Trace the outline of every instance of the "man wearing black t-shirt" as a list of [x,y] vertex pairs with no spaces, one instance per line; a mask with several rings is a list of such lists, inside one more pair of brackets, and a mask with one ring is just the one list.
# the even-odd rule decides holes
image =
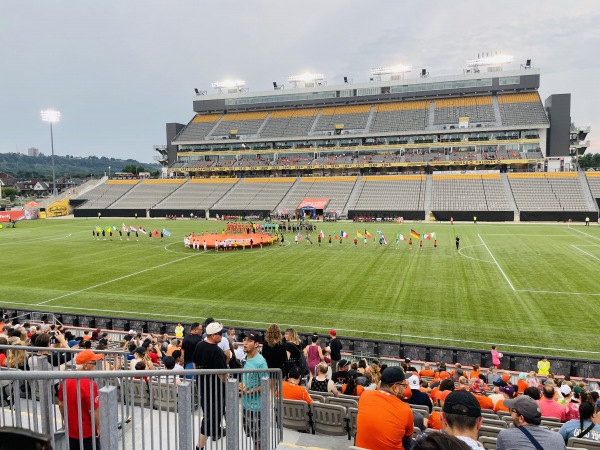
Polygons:
[[182,346],[184,361],[184,369],[194,369],[192,359],[195,349],[197,345],[202,339],[203,329],[202,325],[197,322],[193,322],[191,326],[190,334],[185,337],[182,342]]
[[338,370],[337,368],[338,364],[341,359],[341,351],[343,346],[339,339],[337,339],[337,334],[335,330],[330,330],[329,334],[331,338],[331,341],[329,345],[330,350],[331,368],[333,374]]
[[348,371],[350,367],[350,363],[345,359],[341,359],[338,364],[338,372],[333,373],[331,378],[334,382],[334,383],[338,385],[347,383],[348,379]]
[[[202,420],[197,448],[202,450],[205,445],[207,436],[211,436],[216,441],[225,435],[225,430],[220,429],[225,409],[225,387],[226,375],[207,375],[199,375],[199,394],[202,398],[202,408],[204,415]],[[198,343],[192,356],[192,360],[196,369],[227,369],[225,354],[218,345],[222,338],[222,325],[217,322],[212,322],[206,328],[206,340]]]

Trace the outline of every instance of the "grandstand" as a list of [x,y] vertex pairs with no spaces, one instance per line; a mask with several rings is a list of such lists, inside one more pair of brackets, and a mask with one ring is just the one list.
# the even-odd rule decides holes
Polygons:
[[82,209],[96,209],[100,210],[108,207],[138,184],[139,180],[107,180],[106,182],[87,192],[77,199],[86,201],[78,208]]
[[121,197],[108,207],[110,209],[149,209],[153,207],[159,202],[179,188],[186,180],[165,180],[161,179],[155,180],[145,180],[138,184],[125,195]]

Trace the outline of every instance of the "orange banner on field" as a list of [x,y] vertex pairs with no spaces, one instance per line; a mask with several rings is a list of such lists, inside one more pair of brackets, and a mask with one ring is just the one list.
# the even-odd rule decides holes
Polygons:
[[326,198],[306,198],[302,200],[302,202],[298,205],[297,209],[301,209],[305,207],[312,207],[316,209],[325,209],[330,199]]

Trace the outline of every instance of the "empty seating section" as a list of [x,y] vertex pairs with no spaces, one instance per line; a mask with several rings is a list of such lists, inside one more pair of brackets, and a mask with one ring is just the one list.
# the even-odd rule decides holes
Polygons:
[[422,175],[407,175],[405,176],[366,176],[362,178],[361,185],[357,186],[359,194],[351,203],[348,209],[362,211],[366,210],[383,211],[424,211],[425,185],[426,176]]
[[156,205],[156,209],[209,209],[226,193],[227,193],[238,180],[234,179],[213,180],[211,179],[193,179],[178,189],[162,201]]
[[89,191],[85,195],[79,198],[89,200],[80,207],[82,209],[99,209],[106,208],[138,184],[139,180],[109,180],[104,183]]
[[600,172],[589,172],[585,174],[592,194],[592,197],[596,199],[600,198]]
[[587,211],[585,196],[576,172],[570,173],[560,173],[508,174],[508,178],[518,209],[525,211]]
[[314,131],[332,131],[336,129],[336,125],[341,124],[344,130],[363,130],[366,128],[367,122],[371,109],[371,105],[357,105],[351,106],[331,107],[323,108]]
[[498,95],[498,101],[502,123],[504,125],[535,125],[548,124],[548,119],[540,98],[537,92],[532,93],[510,94]]
[[167,180],[159,179],[157,180],[146,180],[139,184],[125,195],[108,207],[108,209],[147,209],[151,208],[162,200],[186,182],[183,180]]
[[197,115],[192,120],[179,134],[174,140],[174,142],[187,142],[191,141],[204,140],[205,138],[210,132],[218,121],[222,116],[222,114],[209,114],[205,115]]
[[299,182],[295,183],[279,205],[278,210],[294,211],[304,198],[326,198],[330,200],[325,209],[327,211],[336,211],[340,213],[344,210],[355,184],[357,177],[352,176],[350,177],[315,177],[301,178]]
[[494,114],[492,96],[477,96],[479,97],[457,98],[434,100],[435,110],[434,124],[438,125],[451,124],[459,124],[459,117],[468,117],[470,122],[479,123],[492,123],[496,121]]
[[375,113],[370,128],[370,133],[379,132],[408,131],[415,130],[425,130],[428,124],[429,116],[429,101],[408,101],[404,102],[396,102],[377,105],[375,108]]
[[434,175],[432,179],[432,210],[443,211],[457,210],[462,211],[507,211],[511,209],[503,187],[501,179],[499,174],[467,174],[463,175]]
[[274,111],[270,116],[266,125],[261,131],[260,136],[265,137],[305,136],[307,136],[312,126],[318,111],[315,107],[310,109]]
[[211,136],[229,136],[232,130],[236,130],[236,134],[239,136],[246,135],[255,135],[266,118],[268,114],[267,112],[244,112],[242,113],[233,113],[227,114],[211,134]]
[[243,180],[235,185],[222,199],[217,206],[219,209],[234,210],[264,210],[273,211],[282,200],[297,178],[250,178]]

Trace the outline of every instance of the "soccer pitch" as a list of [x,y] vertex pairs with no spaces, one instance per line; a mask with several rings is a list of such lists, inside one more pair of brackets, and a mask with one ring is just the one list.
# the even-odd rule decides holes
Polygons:
[[[14,229],[0,228],[2,275],[0,282],[0,305],[6,309],[27,308],[50,311],[190,322],[212,316],[228,325],[265,329],[272,322],[310,332],[325,333],[333,327],[342,335],[487,349],[495,343],[501,350],[600,359],[596,305],[600,303],[600,227],[562,224],[384,223],[315,222],[318,232],[311,234],[312,246],[304,239],[295,245],[292,232],[285,233],[285,245],[225,252],[199,252],[184,248],[183,237],[189,233],[224,229],[226,223],[200,220],[122,219],[105,218],[22,221]],[[92,231],[97,225],[121,227],[123,222],[150,230],[167,228],[173,235],[162,240],[142,235],[120,241],[117,232],[111,241],[93,240]],[[420,233],[436,233],[438,247],[433,249],[433,241],[423,241],[423,250],[414,238],[412,251],[405,240],[395,247],[396,234],[410,235],[411,228]],[[355,233],[366,230],[376,239],[353,246]],[[338,235],[344,230],[350,238],[328,244],[327,235]],[[377,231],[384,232],[389,245],[379,245]],[[326,234],[320,248],[317,244],[317,233],[321,230]],[[455,237],[460,236],[460,251],[455,248]]]

